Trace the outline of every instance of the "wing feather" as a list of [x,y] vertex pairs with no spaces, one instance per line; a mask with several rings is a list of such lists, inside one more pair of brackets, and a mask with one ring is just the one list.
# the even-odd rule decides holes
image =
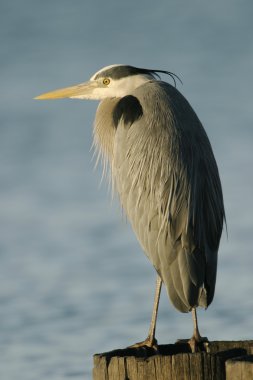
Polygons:
[[130,97],[126,97],[118,103],[114,102],[113,106],[116,110],[112,111],[112,123],[115,129],[115,136],[111,159],[112,173],[121,203],[145,252],[164,282],[172,302],[178,310],[185,312],[198,305],[207,307],[212,300],[215,288],[218,248],[225,216],[221,186],[218,170],[209,140],[197,116],[187,101],[175,88],[164,82],[151,81],[136,89]]

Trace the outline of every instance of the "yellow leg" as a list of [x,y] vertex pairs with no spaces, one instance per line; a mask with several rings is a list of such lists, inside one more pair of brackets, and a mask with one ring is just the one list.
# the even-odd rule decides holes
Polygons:
[[201,337],[200,332],[199,334],[197,315],[196,308],[193,308],[192,311],[193,324],[194,326],[193,335],[191,339],[188,342],[191,348],[191,350],[194,354],[196,352],[199,344],[202,343],[207,343],[208,341],[209,340],[205,337]]
[[155,337],[156,325],[160,296],[162,284],[162,280],[158,275],[157,277],[156,284],[156,288],[154,302],[152,315],[151,322],[149,330],[148,337],[143,341],[130,346],[132,348],[136,348],[146,346],[151,347],[157,350],[157,341]]

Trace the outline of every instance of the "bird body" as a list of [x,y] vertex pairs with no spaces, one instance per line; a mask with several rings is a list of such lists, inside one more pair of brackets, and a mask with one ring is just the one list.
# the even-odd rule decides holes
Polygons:
[[[199,305],[207,307],[213,298],[216,276],[217,254],[223,221],[223,208],[221,188],[217,167],[208,138],[197,116],[185,98],[172,86],[164,82],[152,80],[143,84],[123,98],[103,99],[98,108],[94,125],[94,132],[97,146],[101,147],[104,157],[109,159],[112,173],[112,180],[120,199],[123,208],[146,254],[163,280],[173,305],[182,312],[186,312]],[[208,229],[211,224],[215,231],[212,235]],[[112,135],[112,139],[105,139],[104,134]],[[107,140],[115,142],[108,146]]]
[[[155,268],[168,293],[173,305],[181,312],[187,312],[199,306],[207,307],[212,301],[215,288],[217,265],[217,255],[225,216],[222,191],[218,170],[209,140],[202,125],[193,109],[181,93],[173,86],[160,80],[159,73],[173,74],[164,71],[143,69],[125,65],[113,65],[100,70],[92,76],[89,82],[44,94],[38,99],[47,99],[68,97],[72,98],[101,100],[97,110],[94,126],[94,140],[99,156],[103,159],[105,170],[109,163],[113,189],[118,193],[121,204],[145,253]],[[193,339],[200,340],[195,312],[195,326]],[[153,342],[157,310],[155,310],[154,327],[151,334]]]

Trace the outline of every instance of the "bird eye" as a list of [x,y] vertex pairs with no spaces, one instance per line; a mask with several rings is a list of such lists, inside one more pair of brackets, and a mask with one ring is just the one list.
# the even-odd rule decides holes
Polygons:
[[108,78],[104,78],[103,81],[104,86],[105,85],[109,85],[110,81],[110,79]]

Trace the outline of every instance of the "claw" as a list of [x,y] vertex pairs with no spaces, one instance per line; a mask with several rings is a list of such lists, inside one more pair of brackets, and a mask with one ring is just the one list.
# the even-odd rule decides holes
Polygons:
[[208,337],[203,337],[199,336],[197,339],[197,337],[193,335],[191,339],[180,339],[176,341],[176,344],[188,344],[190,347],[191,352],[194,353],[199,352],[204,350],[204,351],[208,352],[208,348],[209,342],[207,338]]
[[148,336],[144,341],[138,342],[128,347],[129,348],[139,348],[146,347],[151,348],[158,352],[158,346],[157,341],[154,337],[152,340],[152,338]]
[[204,347],[206,350],[209,342],[207,338],[208,337],[201,337],[200,335],[197,337],[193,335],[191,339],[188,340],[188,343],[191,349],[192,353],[195,353],[201,350],[201,346],[205,346]]

